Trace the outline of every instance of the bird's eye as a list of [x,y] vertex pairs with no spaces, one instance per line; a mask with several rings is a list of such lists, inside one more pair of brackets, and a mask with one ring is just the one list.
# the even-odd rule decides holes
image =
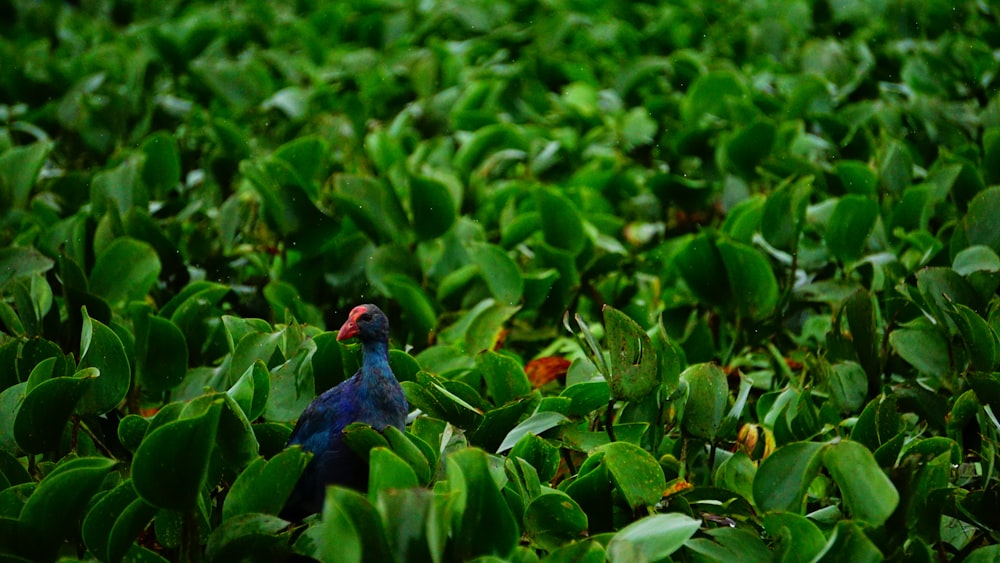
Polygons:
[[371,314],[369,313],[363,313],[359,318],[359,320],[363,321],[367,321],[371,320]]

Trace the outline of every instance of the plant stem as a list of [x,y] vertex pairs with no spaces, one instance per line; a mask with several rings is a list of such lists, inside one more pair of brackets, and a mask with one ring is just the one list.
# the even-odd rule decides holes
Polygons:
[[605,425],[607,433],[611,442],[615,442],[616,438],[613,427],[614,413],[614,409],[615,399],[612,398],[609,402],[606,412]]

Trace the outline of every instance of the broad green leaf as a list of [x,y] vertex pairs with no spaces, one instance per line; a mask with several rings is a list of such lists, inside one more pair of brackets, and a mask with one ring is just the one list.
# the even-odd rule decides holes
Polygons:
[[813,521],[803,516],[789,512],[771,512],[764,515],[762,521],[764,528],[771,537],[780,538],[780,544],[776,551],[775,561],[782,563],[809,563],[818,554],[822,551],[826,543],[826,538]]
[[433,456],[429,459],[422,450],[420,445],[421,439],[406,434],[391,425],[383,429],[383,434],[388,442],[392,452],[407,463],[414,473],[419,485],[426,485],[432,479],[432,468],[429,462],[437,460]]
[[456,217],[455,203],[446,185],[440,180],[432,176],[414,174],[410,176],[409,184],[410,188],[410,208],[413,216],[412,225],[414,231],[420,240],[431,240],[444,234],[455,223]]
[[845,440],[829,446],[823,453],[823,462],[834,481],[840,489],[848,514],[855,520],[867,523],[875,527],[881,526],[894,511],[899,502],[899,495],[895,487],[876,462],[870,450],[856,442]]
[[226,497],[222,513],[223,521],[242,514],[258,513],[276,515],[280,512],[287,498],[290,494],[309,459],[310,455],[298,448],[288,448],[269,460],[258,458],[241,472],[233,483]]
[[739,311],[744,315],[756,320],[764,319],[772,315],[778,302],[778,287],[776,278],[767,260],[762,254],[751,247],[741,243],[724,240],[718,240],[716,245],[729,279],[729,286],[734,289],[732,296]]
[[712,118],[733,119],[741,107],[749,103],[749,95],[739,75],[731,71],[713,71],[697,78],[687,92],[681,106],[681,118],[690,125],[695,126],[702,120]]
[[519,304],[524,290],[524,281],[521,273],[514,262],[503,249],[495,245],[484,243],[472,243],[469,247],[469,257],[479,270],[481,276],[495,299],[499,303],[510,306],[515,306]]
[[514,358],[488,350],[482,352],[476,356],[476,364],[483,376],[489,393],[496,405],[500,406],[531,393],[531,385],[524,370]]
[[22,454],[15,438],[14,426],[17,412],[24,398],[26,392],[27,382],[23,382],[12,385],[0,392],[0,447],[9,454],[18,455]]
[[778,249],[788,251],[794,251],[797,247],[812,189],[812,178],[807,177],[797,181],[783,183],[768,196],[763,211],[761,222],[761,232],[766,241]]
[[837,523],[833,533],[827,542],[823,550],[812,560],[821,562],[832,561],[848,561],[852,563],[876,563],[882,561],[884,556],[856,522],[852,520],[842,520]]
[[47,140],[32,143],[28,145],[11,147],[0,154],[0,202],[6,209],[26,209],[32,191],[44,164],[55,144]]
[[560,394],[561,397],[570,398],[572,402],[566,415],[573,416],[583,416],[599,408],[607,405],[610,399],[609,383],[602,381],[595,381],[593,382],[587,382],[577,383],[565,388]]
[[967,276],[976,272],[1000,272],[1000,257],[994,250],[987,246],[979,245],[973,245],[962,250],[955,255],[952,265],[953,269],[961,276]]
[[136,341],[136,375],[141,386],[146,392],[157,392],[172,389],[182,382],[187,373],[188,363],[188,346],[184,335],[178,327],[168,319],[154,315],[145,307],[130,307]]
[[501,444],[497,449],[497,453],[501,453],[511,448],[520,441],[523,437],[529,433],[537,435],[556,427],[570,420],[560,412],[549,412],[537,412],[519,424],[508,433]]
[[29,277],[35,274],[43,274],[52,268],[54,264],[52,260],[30,247],[8,246],[0,249],[0,288],[6,286],[11,280]]
[[714,440],[718,431],[722,424],[729,398],[729,391],[725,374],[716,364],[697,364],[686,369],[680,377],[687,387],[687,398],[684,405],[682,424],[682,428],[688,435],[705,440]]
[[609,351],[611,363],[611,373],[608,381],[612,397],[617,399],[632,400],[646,396],[660,384],[657,357],[651,339],[637,323],[620,311],[609,306],[603,306],[604,323],[607,331],[606,344]]
[[144,139],[141,148],[145,156],[142,168],[142,179],[147,188],[159,199],[164,199],[169,192],[179,185],[181,178],[181,167],[179,150],[175,138],[168,131],[157,131]]
[[566,251],[575,256],[583,249],[586,237],[582,219],[574,204],[564,195],[550,188],[540,188],[534,190],[540,213],[540,220],[545,242],[555,248]]
[[385,181],[368,177],[341,174],[336,176],[334,182],[335,189],[333,196],[344,212],[351,216],[361,229],[375,242],[405,241],[409,223],[397,194]]
[[755,173],[756,166],[770,154],[775,141],[776,129],[775,125],[770,121],[762,120],[740,129],[724,144],[724,165],[728,168],[745,177],[752,177]]
[[730,285],[730,278],[720,253],[716,246],[714,237],[704,232],[688,240],[674,258],[676,267],[688,286],[698,299],[710,304],[718,306],[727,306],[732,302],[734,289]]
[[560,461],[559,448],[531,432],[523,436],[511,450],[508,457],[523,459],[535,468],[541,481],[548,482],[552,480],[556,473]]
[[948,349],[948,345],[939,330],[930,330],[901,328],[889,333],[889,344],[897,354],[922,373],[940,378],[945,377],[951,370],[951,355]]
[[478,449],[464,449],[447,456],[448,489],[459,496],[459,507],[453,531],[452,553],[456,559],[466,560],[479,556],[494,555],[502,558],[508,556],[514,549],[520,536],[514,517],[490,473],[488,456]]
[[587,529],[588,520],[586,515],[573,499],[563,493],[557,493],[553,492],[540,495],[532,500],[525,509],[524,520],[525,533],[530,536],[534,544],[547,550],[556,548],[566,542],[575,539]]
[[390,449],[385,447],[375,447],[370,450],[369,463],[369,501],[375,501],[379,495],[388,490],[412,488],[419,486],[418,478],[409,463],[404,460]]
[[867,377],[862,367],[855,362],[840,362],[830,367],[829,376],[827,384],[831,399],[842,413],[855,413],[864,406],[867,395],[868,385]]
[[212,561],[231,561],[251,559],[256,560],[280,560],[289,555],[291,550],[286,540],[277,534],[288,526],[288,522],[275,516],[266,514],[251,513],[236,516],[227,520],[217,527],[209,537],[205,549],[205,556]]
[[386,277],[384,281],[394,300],[402,306],[407,320],[417,342],[425,342],[428,334],[437,326],[437,316],[432,302],[422,287],[408,276],[393,274]]
[[161,262],[154,249],[146,243],[129,237],[118,237],[99,254],[89,279],[91,292],[104,299],[114,307],[122,307],[127,301],[144,299],[160,275]]
[[984,372],[992,372],[997,362],[997,337],[987,322],[970,308],[962,304],[955,304],[953,318],[958,326],[959,330],[968,352],[972,369]]
[[773,559],[773,554],[757,533],[740,528],[719,527],[705,532],[712,539],[702,538],[691,538],[684,543],[686,549],[716,561],[732,561],[770,563]]
[[79,522],[90,503],[93,496],[107,475],[116,465],[115,461],[103,458],[88,457],[73,459],[62,463],[38,484],[21,511],[19,521],[19,543],[38,560],[54,559],[64,540],[78,532]]
[[224,400],[214,399],[209,408],[199,415],[175,420],[151,431],[137,449],[132,466],[132,476],[135,488],[141,498],[157,507],[181,511],[194,509],[206,483]]
[[961,219],[961,225],[964,229],[964,234],[969,245],[982,245],[988,247],[1000,255],[1000,186],[993,186],[979,193],[970,201],[967,214]]
[[847,195],[838,201],[829,220],[824,238],[827,247],[834,256],[842,262],[849,263],[858,259],[863,253],[866,243],[874,228],[878,217],[878,205],[874,200],[864,196],[856,195]]
[[872,302],[873,297],[864,289],[860,289],[850,296],[843,307],[851,330],[851,339],[859,361],[865,372],[869,383],[867,390],[869,394],[873,395],[878,392],[878,385],[881,375],[881,361],[878,350],[881,345],[881,339],[876,330],[875,308]]
[[846,191],[851,194],[855,194],[868,197],[873,197],[877,195],[878,187],[878,178],[874,170],[866,163],[854,160],[842,160],[836,164],[834,171]]
[[753,498],[758,508],[763,511],[781,510],[800,514],[805,505],[807,491],[814,478],[818,475],[822,460],[821,456],[825,445],[813,442],[794,442],[781,447],[776,450],[762,462],[756,473],[753,484]]
[[680,548],[701,527],[701,521],[680,513],[669,513],[649,516],[641,519],[623,528],[613,536],[607,546],[607,559],[613,563],[622,563],[634,561],[657,561],[664,560]]
[[83,325],[80,346],[81,361],[78,369],[95,368],[101,373],[88,387],[76,406],[76,412],[82,414],[103,414],[114,408],[125,398],[132,380],[129,362],[122,342],[114,331],[100,322],[90,317],[84,309],[83,314]]
[[46,380],[27,392],[22,403],[16,412],[13,429],[15,438],[21,449],[29,453],[40,453],[57,449],[69,418],[80,400],[99,376],[95,368],[86,368],[75,377],[60,377]]
[[604,453],[603,460],[616,486],[621,492],[630,506],[635,509],[644,506],[652,506],[659,502],[665,492],[666,484],[663,472],[656,460],[648,452],[633,444],[619,441],[602,446],[595,451]]

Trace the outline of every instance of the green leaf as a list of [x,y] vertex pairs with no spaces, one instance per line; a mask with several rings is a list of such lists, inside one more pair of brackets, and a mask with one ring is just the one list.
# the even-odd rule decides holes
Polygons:
[[822,551],[827,539],[813,521],[803,516],[788,512],[772,512],[764,515],[762,521],[764,528],[771,537],[780,538],[780,544],[775,553],[775,561],[782,563],[809,563]]
[[767,197],[764,207],[761,222],[761,232],[766,241],[777,249],[788,251],[793,251],[797,248],[812,188],[812,178],[808,177],[796,181],[783,183]]
[[794,442],[779,448],[763,461],[758,469],[753,482],[753,498],[759,509],[763,511],[782,510],[800,515],[805,505],[807,491],[812,481],[818,474],[822,460],[823,444],[808,442]]
[[548,482],[552,480],[556,473],[560,461],[559,448],[551,444],[543,438],[529,432],[523,436],[512,449],[508,457],[524,459],[535,468],[541,481]]
[[137,449],[132,466],[132,476],[136,491],[145,501],[157,507],[181,511],[189,511],[195,508],[207,478],[224,401],[220,399],[214,399],[206,410],[198,415],[169,422],[151,431]]
[[868,382],[867,391],[872,396],[878,392],[881,378],[881,360],[879,354],[881,339],[876,329],[875,307],[872,302],[872,297],[865,289],[859,289],[849,297],[845,304],[844,308],[851,331],[852,342],[860,363],[866,373]]
[[953,261],[952,266],[956,273],[962,276],[968,276],[976,272],[989,272],[993,273],[1000,272],[1000,256],[992,249],[986,246],[980,245],[975,245],[965,248],[956,254]]
[[[0,154],[0,204],[7,209],[26,209],[33,188],[44,164],[55,143],[49,141],[39,141],[28,145],[9,148]],[[0,286],[4,285],[0,279]],[[0,267],[0,272],[5,271]]]
[[413,216],[412,227],[420,240],[429,240],[439,237],[449,230],[456,220],[456,206],[451,194],[444,182],[432,176],[414,174],[410,176],[410,207]]
[[570,420],[561,413],[548,411],[546,412],[537,412],[519,424],[508,433],[497,450],[497,454],[511,448],[520,441],[523,437],[529,433],[537,435],[556,427]]
[[997,337],[987,322],[969,307],[961,304],[955,304],[953,316],[961,334],[968,352],[972,369],[984,372],[992,372],[997,362]]
[[21,510],[19,521],[19,543],[38,560],[54,559],[63,541],[78,532],[80,520],[90,504],[92,497],[117,462],[103,458],[88,457],[73,459],[62,463],[40,482]]
[[289,555],[290,550],[285,539],[277,534],[288,526],[288,522],[272,515],[252,513],[237,516],[225,521],[212,532],[205,547],[205,556],[212,561],[263,560],[280,560]]
[[610,354],[611,370],[609,384],[612,397],[622,400],[633,400],[648,395],[660,384],[657,357],[651,339],[637,323],[620,311],[606,305],[602,309],[607,333],[606,344]]
[[255,513],[278,515],[309,460],[310,455],[299,448],[287,448],[269,460],[258,458],[243,470],[233,483],[226,497],[222,513],[223,520],[246,514]]
[[80,351],[81,359],[78,369],[95,368],[101,373],[87,388],[76,407],[76,412],[82,414],[103,414],[114,408],[125,398],[131,383],[131,370],[123,344],[115,332],[100,322],[90,317],[84,308]]
[[13,429],[15,438],[20,448],[29,453],[40,453],[57,449],[67,422],[81,398],[94,383],[98,376],[97,369],[87,368],[74,377],[60,377],[46,380],[28,391],[15,416]]
[[624,496],[628,504],[634,509],[644,506],[652,506],[659,502],[666,490],[666,482],[662,470],[657,462],[649,453],[638,446],[625,442],[612,442],[595,450],[604,454],[603,462],[607,467],[616,486]]
[[863,253],[866,243],[874,228],[878,217],[878,206],[876,202],[868,197],[857,195],[847,195],[838,201],[829,220],[824,238],[827,246],[831,253],[842,262],[849,263],[858,259]]
[[30,247],[8,246],[0,249],[0,288],[5,287],[11,280],[28,277],[38,274],[43,274],[52,268],[54,264],[52,260]]
[[745,244],[720,239],[715,243],[729,279],[729,286],[736,289],[732,294],[738,309],[742,314],[756,320],[761,320],[772,315],[778,302],[778,289],[776,277],[767,260],[760,252]]
[[585,244],[585,235],[582,219],[574,204],[562,194],[552,189],[539,187],[535,190],[535,194],[540,213],[540,220],[545,242],[553,247],[566,251],[575,256],[580,253]]
[[951,372],[951,356],[946,341],[938,330],[910,329],[904,328],[895,330],[889,334],[889,343],[893,351],[922,373],[940,378],[945,377]]
[[882,561],[884,557],[873,542],[868,537],[860,526],[852,520],[840,520],[837,524],[824,549],[812,560],[821,562],[830,561],[841,561],[855,563],[876,563]]
[[868,385],[867,377],[862,367],[855,362],[839,362],[831,367],[827,386],[832,401],[839,408],[842,413],[855,413],[864,406],[867,395]]
[[384,492],[391,489],[401,489],[417,487],[419,483],[415,472],[408,463],[390,449],[385,447],[375,447],[370,450],[369,463],[369,500],[374,501]]
[[483,280],[498,303],[511,306],[519,305],[524,289],[524,280],[517,266],[504,250],[497,246],[485,243],[471,243],[468,248],[471,261],[475,264]]
[[572,498],[565,494],[553,492],[539,495],[530,502],[525,509],[524,518],[525,533],[529,535],[535,545],[547,550],[554,549],[564,543],[577,538],[586,530],[588,523],[587,516]]
[[179,185],[181,178],[181,169],[180,156],[176,140],[171,133],[164,131],[158,131],[145,138],[140,148],[146,156],[142,166],[142,181],[158,199],[164,199],[169,192]]
[[149,244],[127,237],[118,237],[99,254],[90,277],[90,289],[93,294],[103,298],[114,307],[122,307],[127,301],[141,300],[147,295],[159,276],[161,268],[161,262],[155,251]]
[[384,281],[393,299],[401,305],[417,342],[423,342],[427,340],[427,335],[437,326],[437,315],[431,300],[421,286],[409,277],[398,274],[392,274],[385,277]]
[[680,513],[669,513],[667,514],[656,514],[639,520],[618,531],[607,545],[607,559],[612,563],[622,563],[634,561],[660,561],[668,557],[680,548],[700,527],[700,521]]
[[775,141],[776,131],[775,125],[771,121],[762,120],[753,123],[746,127],[740,129],[724,144],[724,166],[746,177],[751,177],[755,175],[757,165],[770,154]]
[[333,196],[342,210],[354,219],[360,229],[376,242],[405,241],[409,224],[397,194],[386,182],[373,178],[341,174],[336,176],[334,182],[335,189]]
[[718,431],[722,424],[729,398],[729,392],[725,374],[717,365],[704,363],[689,367],[680,375],[681,381],[687,384],[687,398],[685,402],[682,421],[682,428],[688,435],[705,440],[714,440]]
[[188,363],[188,346],[184,335],[174,323],[163,317],[152,315],[147,306],[130,307],[136,341],[136,376],[142,388],[148,392],[160,392],[172,389],[182,382],[187,373]]
[[855,520],[867,523],[875,527],[881,526],[894,511],[899,502],[899,495],[893,483],[881,469],[870,451],[864,446],[856,442],[845,440],[829,446],[823,453],[823,462],[834,481],[840,489],[848,513]]
[[759,535],[742,528],[735,528],[719,527],[705,532],[712,539],[702,538],[691,538],[684,544],[687,549],[700,555],[716,561],[732,561],[770,563],[773,559],[773,555]]
[[488,392],[497,406],[503,405],[513,400],[529,395],[531,391],[531,385],[524,370],[514,358],[488,350],[482,352],[476,356],[476,364],[485,381]]
[[688,286],[698,299],[706,303],[718,306],[728,306],[732,300],[732,291],[729,281],[729,276],[721,255],[716,246],[714,238],[707,231],[687,240],[674,259],[676,267]]
[[851,194],[855,194],[867,197],[876,197],[878,189],[878,178],[875,172],[867,163],[854,160],[842,160],[837,163],[834,169],[834,172],[846,191]]
[[[421,439],[414,436],[405,434],[393,426],[388,426],[383,430],[383,434],[387,440],[393,453],[405,461],[413,471],[420,485],[428,484],[432,477],[432,462],[436,463],[436,458],[433,451]],[[429,458],[421,446],[426,446],[431,454]]]
[[492,555],[506,558],[514,549],[520,535],[513,515],[490,474],[488,457],[483,451],[474,449],[464,449],[447,456],[449,490],[458,495],[460,509],[455,521],[457,525],[453,531],[452,549],[454,557],[459,560],[468,560],[477,556]]
[[970,201],[967,214],[962,218],[960,225],[964,228],[964,234],[969,245],[985,245],[1000,255],[1000,186],[993,186],[979,193]]

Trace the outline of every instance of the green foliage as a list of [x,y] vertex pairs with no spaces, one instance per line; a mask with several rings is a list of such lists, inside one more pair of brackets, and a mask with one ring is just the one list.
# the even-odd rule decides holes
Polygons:
[[[763,561],[994,560],[1000,535],[997,445],[1000,441],[1000,99],[996,86],[997,3],[964,1],[550,2],[167,2],[0,2],[0,59],[0,119],[0,560],[285,560],[299,556],[338,561]],[[344,441],[370,463],[369,490],[328,489],[323,514],[292,524],[278,516],[309,456],[283,444],[310,399],[355,373],[361,354],[331,332],[355,304],[378,302],[392,321],[390,362],[417,414],[405,431],[350,425]]]

